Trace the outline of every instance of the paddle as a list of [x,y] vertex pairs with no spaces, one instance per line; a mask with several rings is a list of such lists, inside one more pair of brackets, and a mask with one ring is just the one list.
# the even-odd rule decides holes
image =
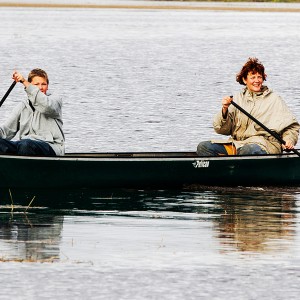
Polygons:
[[18,82],[14,81],[9,88],[3,97],[0,102],[0,108],[4,102],[12,90],[16,84]]
[[[230,101],[232,102],[230,103],[242,112],[248,117],[255,122],[260,126],[266,131],[278,140],[281,144],[285,145],[286,143],[281,137],[280,135],[266,127],[266,126],[259,121],[246,111],[236,103],[234,101]],[[295,149],[288,149],[288,151],[292,151],[298,155],[299,157],[300,155],[300,153]],[[233,96],[230,96],[230,98],[233,98]]]

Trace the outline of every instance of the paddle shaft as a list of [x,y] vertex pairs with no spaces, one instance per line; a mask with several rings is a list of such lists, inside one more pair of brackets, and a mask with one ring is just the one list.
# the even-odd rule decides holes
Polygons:
[[[281,144],[285,145],[286,143],[281,137],[280,135],[273,131],[268,128],[258,120],[255,118],[241,107],[236,103],[233,101],[231,101],[231,104],[236,107],[236,108],[242,112],[248,117],[260,126],[266,131],[278,140]],[[298,155],[299,157],[300,155],[300,153],[295,149],[289,149]],[[232,96],[231,97],[232,99]]]
[[0,102],[0,108],[4,102],[12,90],[16,84],[18,82],[14,81],[9,88],[3,97]]

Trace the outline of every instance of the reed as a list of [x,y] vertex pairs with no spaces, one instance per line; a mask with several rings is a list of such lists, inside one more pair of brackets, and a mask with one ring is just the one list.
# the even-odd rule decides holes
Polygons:
[[11,213],[13,213],[14,209],[14,204],[12,194],[10,189],[9,188],[9,192],[11,203]]
[[36,196],[34,196],[30,202],[25,210],[24,214],[25,213],[26,213],[29,207],[30,207]]

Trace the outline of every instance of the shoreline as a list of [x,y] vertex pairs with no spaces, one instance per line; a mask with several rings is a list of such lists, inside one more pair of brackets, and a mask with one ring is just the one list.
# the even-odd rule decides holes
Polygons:
[[[144,9],[165,10],[189,10],[222,11],[230,11],[253,12],[300,12],[300,7],[285,7],[251,6],[245,6],[246,2],[224,2],[224,6],[223,3],[217,2],[217,5],[211,2],[207,3],[202,2],[198,6],[196,1],[193,6],[188,5],[183,2],[179,2],[179,4],[174,4],[174,2],[170,2],[170,4],[163,4],[159,5],[155,3],[147,4],[119,4],[91,4],[59,3],[34,3],[26,2],[28,3],[20,2],[21,3],[16,2],[12,3],[6,2],[0,2],[0,7],[17,8],[21,7],[26,8],[39,8],[74,9],[139,9],[146,10]],[[238,3],[243,3],[243,6],[239,6]],[[226,3],[230,3],[230,5],[226,5]]]

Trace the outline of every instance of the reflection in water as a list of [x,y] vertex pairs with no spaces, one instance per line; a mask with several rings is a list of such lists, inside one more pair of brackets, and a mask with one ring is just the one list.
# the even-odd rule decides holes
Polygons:
[[[172,220],[180,220],[189,224],[197,222],[198,231],[193,231],[191,238],[205,243],[212,238],[219,240],[219,249],[211,248],[211,252],[218,250],[221,255],[232,251],[260,253],[283,250],[292,243],[295,235],[295,222],[297,210],[295,204],[297,192],[288,194],[285,190],[241,189],[207,189],[198,187],[194,189],[172,190],[167,191],[161,190],[87,190],[33,191],[15,190],[10,193],[6,191],[1,191],[0,222],[0,247],[2,260],[52,260],[60,258],[60,246],[64,235],[63,224],[75,218],[78,222],[72,223],[75,232],[84,218],[90,216],[95,224],[95,234],[91,232],[91,239],[104,239],[99,234],[103,229],[103,224],[96,219],[107,217],[119,218],[123,228],[130,227],[130,220],[140,219],[140,224],[150,219],[166,220],[172,229]],[[207,226],[209,221],[212,225],[214,236]],[[179,237],[183,232],[177,232]],[[175,241],[180,244],[180,239]],[[150,231],[156,229],[151,227]]]
[[295,233],[295,220],[296,216],[295,205],[295,197],[286,193],[274,192],[264,193],[260,191],[241,191],[239,195],[235,194],[225,194],[218,202],[219,207],[224,211],[214,221],[215,228],[218,237],[224,246],[232,246],[229,249],[225,247],[226,251],[232,251],[232,247],[239,251],[264,252],[276,250],[280,247],[285,247],[286,243],[281,242],[294,239]]
[[48,212],[42,212],[39,210],[34,209],[29,213],[25,212],[24,207],[15,207],[12,209],[5,206],[0,207],[0,246],[1,252],[0,257],[0,261],[52,261],[59,258],[59,246],[63,221],[63,216],[59,215],[53,215]]

